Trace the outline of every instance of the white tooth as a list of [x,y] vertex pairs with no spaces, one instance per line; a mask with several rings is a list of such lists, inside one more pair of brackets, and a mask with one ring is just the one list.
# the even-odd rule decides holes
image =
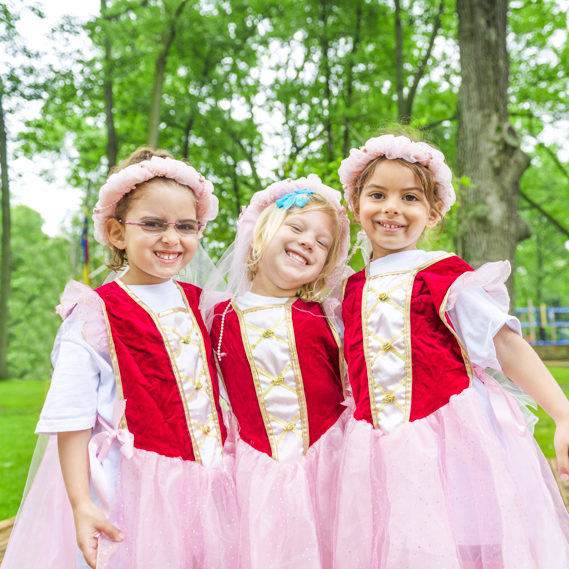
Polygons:
[[156,253],[158,257],[163,259],[166,260],[171,260],[176,258],[177,256],[177,254],[170,254],[158,253],[158,252]]
[[303,263],[306,263],[306,260],[302,257],[293,252],[288,252],[288,256]]

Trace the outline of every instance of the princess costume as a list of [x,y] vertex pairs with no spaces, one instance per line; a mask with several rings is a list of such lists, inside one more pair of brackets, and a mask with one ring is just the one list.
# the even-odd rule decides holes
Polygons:
[[[117,543],[101,535],[98,540],[97,568],[231,568],[236,555],[237,516],[231,458],[222,449],[227,435],[219,405],[219,389],[210,340],[198,307],[202,290],[195,286],[170,280],[159,284],[127,286],[120,279],[93,290],[76,282],[68,284],[57,312],[65,319],[56,339],[53,355],[54,370],[51,385],[35,432],[49,434],[93,428],[89,451],[92,497],[126,538]],[[75,544],[75,528],[58,461],[56,435],[52,436],[22,505],[6,553],[3,568],[63,569],[87,566]],[[194,189],[198,202],[209,197],[186,178],[185,183]],[[147,179],[160,175],[152,163]],[[166,163],[164,175],[173,173]]]
[[[347,412],[344,404],[343,361],[338,332],[319,303],[305,301],[300,298],[276,298],[240,291],[235,298],[216,304],[211,330],[212,341],[238,432],[236,446],[235,473],[241,527],[239,565],[243,569],[300,569],[332,567],[332,531],[335,512],[336,477]],[[276,183],[255,195],[239,221],[236,241],[231,254],[237,274],[243,272],[255,222],[264,208],[281,198],[314,192],[324,196],[338,211],[342,242],[336,277],[341,273],[348,246],[348,225],[345,212],[339,203],[339,193],[323,185],[316,175],[305,178]]]
[[[440,251],[406,250],[378,258],[346,281],[342,310],[345,328],[344,348],[356,409],[347,426],[340,474],[334,566],[339,569],[359,567],[389,569],[560,569],[569,567],[569,518],[550,468],[528,429],[517,402],[484,369],[500,369],[492,339],[504,325],[520,333],[519,321],[507,314],[509,299],[504,283],[509,274],[509,263],[489,263],[475,271],[457,256]],[[413,156],[400,149],[390,153],[389,146],[374,153],[423,163],[419,151]],[[340,177],[346,185],[348,163]],[[431,153],[431,164],[440,167]]]

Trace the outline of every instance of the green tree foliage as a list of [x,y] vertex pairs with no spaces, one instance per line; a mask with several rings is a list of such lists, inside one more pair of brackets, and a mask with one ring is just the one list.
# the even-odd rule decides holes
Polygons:
[[70,258],[70,244],[65,238],[50,238],[41,231],[43,221],[40,214],[26,206],[17,206],[12,209],[12,293],[10,297],[10,314],[8,323],[9,337],[8,364],[13,378],[47,379],[50,375],[51,368],[49,356],[57,329],[62,320],[53,312],[65,284],[72,276]]
[[[119,161],[146,142],[159,62],[164,62],[157,145],[185,158],[214,182],[220,201],[219,219],[209,225],[204,244],[214,258],[226,248],[234,236],[234,221],[252,193],[275,179],[316,172],[331,186],[339,188],[337,167],[350,148],[377,134],[379,127],[396,121],[406,100],[410,123],[443,150],[451,166],[456,166],[456,107],[460,78],[455,1],[403,0],[393,3],[358,0],[309,0],[300,3],[289,0],[238,0],[187,2],[180,0],[105,0],[103,13],[82,26],[67,18],[53,33],[62,49],[58,63],[36,68],[34,75],[36,92],[41,93],[43,106],[38,118],[29,122],[21,138],[25,153],[49,152],[71,159],[70,181],[86,196],[86,205],[91,208],[111,161],[108,150],[108,84],[112,85],[112,111]],[[509,12],[508,48],[510,55],[510,118],[523,140],[523,150],[533,156],[533,164],[522,180],[522,191],[530,192],[542,208],[558,219],[569,185],[562,171],[539,145],[542,129],[566,117],[568,52],[565,14],[556,1],[511,0]],[[516,280],[521,300],[539,289],[534,277],[538,233],[544,241],[544,261],[553,276],[541,284],[542,296],[569,303],[564,287],[554,280],[552,266],[567,257],[563,237],[536,208],[521,199],[522,214],[535,235],[518,247]],[[424,244],[430,248],[455,249],[457,214],[452,210],[440,235],[435,232]],[[91,242],[91,253],[99,263],[103,252]],[[545,239],[548,231],[557,236]],[[85,49],[73,49],[80,42]]]

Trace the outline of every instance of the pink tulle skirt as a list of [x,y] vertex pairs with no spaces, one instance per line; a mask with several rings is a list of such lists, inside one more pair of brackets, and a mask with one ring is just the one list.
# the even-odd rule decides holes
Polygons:
[[240,544],[239,569],[329,569],[332,565],[332,538],[338,468],[343,443],[344,429],[349,413],[348,409],[338,420],[308,451],[304,456],[295,461],[281,463],[237,439],[235,466],[237,495],[240,512]]
[[[222,463],[215,467],[205,467],[195,462],[167,457],[134,448],[133,458],[121,460],[118,483],[110,519],[125,535],[124,542],[112,542],[104,536],[100,536],[97,568],[128,569],[222,569],[237,567],[238,516],[233,477],[233,455],[225,455]],[[16,520],[2,565],[2,569],[72,569],[87,567],[76,545],[75,530],[72,511],[67,496],[59,463],[56,436],[52,436]]]
[[67,496],[59,463],[56,436],[50,436],[38,469],[29,488],[29,492],[23,501],[10,537],[2,564],[2,569],[75,569],[80,558],[76,544],[73,514]]
[[336,569],[372,568],[387,569],[569,569],[569,518],[549,465],[526,428],[522,415],[514,400],[490,377],[482,373],[472,386],[450,400],[448,404],[426,418],[402,425],[388,435],[373,429],[367,422],[351,419],[346,428],[345,446],[341,463],[335,534],[334,559]]
[[221,464],[214,467],[206,467],[195,462],[167,457],[135,448],[133,458],[121,460],[115,500],[109,520],[121,529],[126,538],[121,542],[114,542],[103,536],[99,538],[97,569],[224,569],[235,567],[237,556],[238,519],[234,484],[232,476],[233,456],[226,455]]

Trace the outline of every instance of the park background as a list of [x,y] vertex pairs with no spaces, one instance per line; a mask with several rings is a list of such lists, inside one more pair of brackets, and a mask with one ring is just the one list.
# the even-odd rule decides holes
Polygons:
[[[453,171],[458,198],[441,232],[427,237],[424,248],[453,250],[475,266],[491,260],[508,259],[513,266],[508,290],[524,324],[527,339],[557,344],[545,354],[558,381],[569,392],[569,368],[564,367],[569,334],[562,308],[569,306],[569,150],[569,57],[567,0],[223,0],[100,0],[89,17],[60,16],[39,48],[34,23],[46,21],[49,2],[17,1],[0,2],[0,158],[1,176],[0,361],[0,521],[16,514],[35,440],[33,431],[49,382],[51,365],[49,356],[59,321],[53,310],[68,279],[88,280],[95,287],[105,278],[103,249],[93,241],[90,214],[99,188],[112,167],[142,144],[162,148],[188,161],[213,182],[220,201],[220,216],[209,225],[202,243],[214,261],[234,238],[235,220],[252,193],[279,179],[316,173],[328,184],[340,190],[337,169],[343,156],[387,125],[405,124],[442,149]],[[22,162],[40,172],[50,208],[69,208],[57,190],[64,184],[77,207],[55,233],[46,234],[42,208],[21,205],[30,189]],[[537,438],[547,456],[553,456],[551,423],[541,415]],[[357,256],[352,263],[359,269],[363,261]],[[535,306],[533,317],[521,312]]]

